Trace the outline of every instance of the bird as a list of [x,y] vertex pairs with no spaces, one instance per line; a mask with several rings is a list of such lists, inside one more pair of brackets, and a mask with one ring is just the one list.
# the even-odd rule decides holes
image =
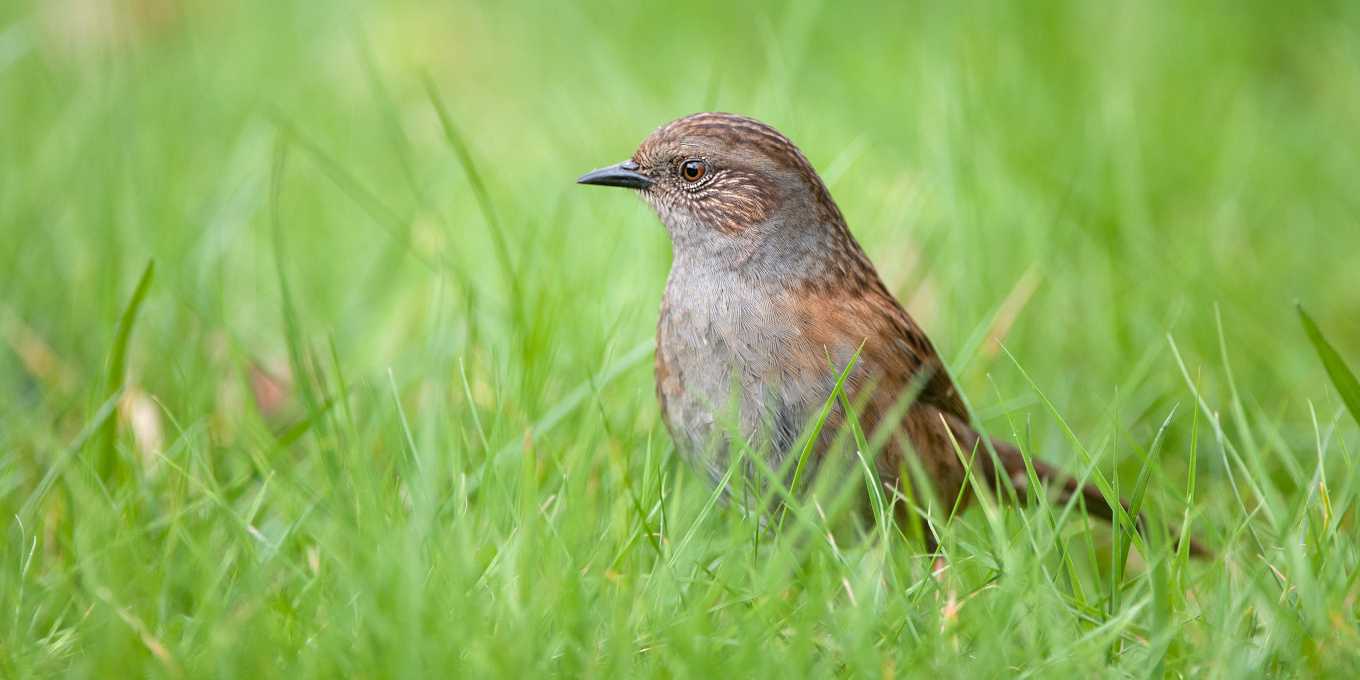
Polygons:
[[[584,174],[576,183],[631,188],[654,210],[672,242],[673,257],[659,309],[654,366],[656,394],[662,419],[680,456],[716,487],[728,476],[734,449],[757,452],[769,470],[836,468],[847,469],[843,443],[849,405],[864,436],[887,432],[886,442],[874,457],[873,467],[899,524],[909,516],[904,499],[931,493],[947,508],[965,509],[974,498],[969,472],[1002,499],[1027,500],[1032,486],[1025,458],[1014,444],[978,435],[962,397],[929,337],[887,289],[824,183],[800,149],[776,129],[751,117],[716,112],[691,114],[662,126],[645,139],[628,160]],[[1049,463],[1031,458],[1034,476],[1064,502],[1079,494],[1090,513],[1115,522],[1114,508],[1096,486],[1081,484]],[[928,553],[938,551],[939,537],[929,531],[922,536]],[[910,469],[920,470],[931,488],[915,488]],[[843,400],[830,401],[843,374]],[[810,426],[827,411],[820,431]],[[1194,541],[1191,552],[1204,552]]]

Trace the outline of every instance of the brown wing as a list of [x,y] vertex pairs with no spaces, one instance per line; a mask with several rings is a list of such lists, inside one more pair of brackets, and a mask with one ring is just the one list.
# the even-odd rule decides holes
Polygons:
[[911,376],[922,370],[931,371],[931,377],[919,396],[917,401],[932,405],[966,423],[970,423],[970,417],[957,389],[950,378],[942,360],[926,334],[915,322],[901,305],[891,296],[881,282],[868,289],[866,297],[888,321],[885,331],[892,336],[892,346],[908,355]]

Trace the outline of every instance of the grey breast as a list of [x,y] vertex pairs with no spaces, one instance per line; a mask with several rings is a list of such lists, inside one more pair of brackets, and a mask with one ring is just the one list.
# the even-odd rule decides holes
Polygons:
[[716,482],[727,472],[734,438],[739,437],[776,469],[796,441],[809,417],[824,401],[834,382],[828,371],[808,370],[794,360],[799,344],[808,342],[800,333],[795,310],[788,305],[783,294],[732,270],[698,269],[678,257],[669,275],[658,327],[658,349],[674,383],[660,386],[668,395],[665,406],[672,437],[682,456]]

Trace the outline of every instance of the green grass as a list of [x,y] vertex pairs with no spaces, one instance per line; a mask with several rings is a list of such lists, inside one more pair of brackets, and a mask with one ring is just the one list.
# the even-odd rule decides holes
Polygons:
[[[1360,366],[1360,11],[1355,3],[1181,2],[771,3],[738,11],[725,3],[512,3],[20,0],[0,4],[0,595],[0,676],[161,677],[1356,677],[1360,672],[1359,429],[1329,377]],[[571,184],[580,173],[624,159],[655,126],[704,108],[756,115],[790,135],[819,169],[887,283],[933,336],[989,433],[1141,501],[1154,526],[1143,540],[1087,520],[1080,506],[976,507],[958,517],[935,516],[951,566],[935,579],[919,545],[895,531],[844,531],[827,488],[770,530],[723,503],[674,455],[654,404],[649,344],[670,255],[664,230],[636,196]],[[1198,562],[1168,542],[1165,527],[1187,528],[1217,552]],[[1304,331],[1293,301],[1298,298],[1322,335]]]

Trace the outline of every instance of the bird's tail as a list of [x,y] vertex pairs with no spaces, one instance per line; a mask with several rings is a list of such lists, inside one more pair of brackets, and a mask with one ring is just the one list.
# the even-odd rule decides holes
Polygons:
[[[991,481],[999,499],[1009,499],[1010,495],[1000,485],[1003,476],[1014,489],[1018,500],[1023,503],[1028,502],[1030,482],[1023,455],[1014,445],[993,439],[993,446],[1004,473],[999,476],[989,453],[980,446],[977,452],[978,467],[984,478]],[[1058,491],[1058,502],[1065,504],[1080,493],[1087,512],[1111,522],[1116,521],[1113,509],[1099,489],[1093,484],[1082,485],[1075,479],[1041,460],[1031,459],[1034,471],[1041,484]],[[1188,541],[1188,550],[1192,556],[1207,557],[1212,554],[1197,541],[1189,537],[1177,538]],[[1147,520],[1141,511],[1135,520],[1140,532],[1147,533]],[[1125,510],[1129,510],[1129,503],[1121,498],[1119,502]]]

